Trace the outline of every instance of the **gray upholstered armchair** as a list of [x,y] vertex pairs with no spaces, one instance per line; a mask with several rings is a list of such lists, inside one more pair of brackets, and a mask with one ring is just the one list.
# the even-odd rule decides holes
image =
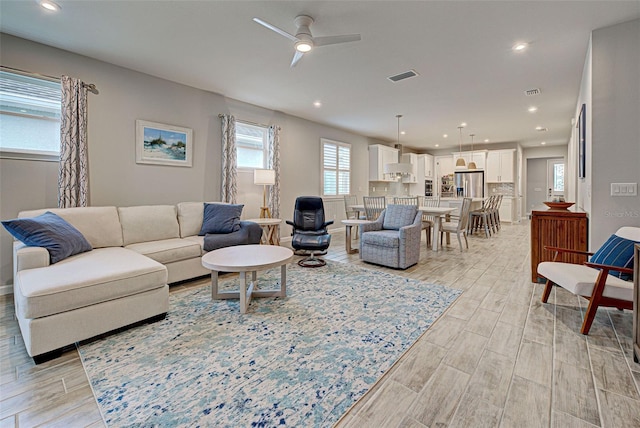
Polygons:
[[395,268],[405,269],[417,263],[419,259],[420,247],[420,238],[422,226],[422,212],[418,210],[416,206],[408,205],[396,205],[390,204],[380,215],[377,220],[371,223],[361,225],[360,234],[360,258],[364,261]]

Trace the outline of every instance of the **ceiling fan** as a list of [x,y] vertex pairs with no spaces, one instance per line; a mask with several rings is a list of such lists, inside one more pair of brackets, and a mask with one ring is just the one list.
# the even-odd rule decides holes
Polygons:
[[311,33],[310,26],[314,22],[313,18],[307,15],[299,15],[294,20],[297,30],[295,36],[281,29],[258,18],[253,18],[253,21],[295,42],[295,52],[290,66],[295,67],[305,53],[311,51],[314,47],[342,43],[357,41],[361,40],[360,34],[341,35],[335,36],[313,37]]

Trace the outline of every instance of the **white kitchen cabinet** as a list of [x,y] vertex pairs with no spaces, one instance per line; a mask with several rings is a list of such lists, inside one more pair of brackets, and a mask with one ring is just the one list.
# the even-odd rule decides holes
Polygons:
[[[410,185],[409,191],[411,195],[424,195],[425,191],[425,180],[429,180],[434,181],[434,156],[427,154],[419,154],[417,157],[417,167],[416,182],[411,184]],[[435,183],[432,183],[432,190],[435,190]]]
[[460,153],[460,152],[453,154],[453,164],[455,165],[460,157],[464,160],[465,164],[465,168],[469,169],[469,164],[472,158],[476,165],[476,169],[485,169],[487,155],[485,151],[481,150],[482,151],[464,152]]
[[445,175],[453,174],[455,170],[454,163],[454,159],[452,155],[447,155],[443,156],[435,156],[435,164],[436,178],[439,178]]
[[434,158],[433,156],[428,154],[420,155],[422,158],[423,156],[424,178],[427,179],[431,179],[433,180],[435,176],[434,165]]
[[508,197],[503,197],[499,210],[500,218],[502,222],[515,223],[520,222],[519,216],[519,212],[518,205],[520,202],[520,198]]
[[384,172],[384,165],[390,163],[398,163],[398,150],[388,146],[376,144],[376,145],[369,145],[369,181],[394,181],[385,177]]
[[417,177],[418,175],[418,155],[414,153],[405,153],[407,154],[402,154],[401,159],[401,163],[408,163],[412,165],[411,171],[412,171],[410,175],[402,177],[402,183],[409,184],[414,184],[418,183]]
[[486,171],[486,180],[488,183],[495,182],[499,183],[508,182],[515,182],[514,166],[515,150],[496,150],[494,151],[489,151],[487,156]]

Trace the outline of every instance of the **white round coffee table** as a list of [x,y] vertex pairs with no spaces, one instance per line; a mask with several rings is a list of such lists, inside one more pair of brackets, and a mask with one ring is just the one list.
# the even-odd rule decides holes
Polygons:
[[[293,258],[293,251],[288,248],[270,245],[239,245],[210,251],[202,257],[202,265],[212,271],[212,299],[223,299],[240,298],[240,313],[246,313],[252,297],[286,297],[286,266]],[[268,290],[253,290],[257,285],[257,271],[271,268],[281,266],[281,274],[280,289]],[[238,272],[240,277],[240,287],[238,292],[218,291],[218,272]],[[251,283],[247,289],[246,272],[252,273]]]

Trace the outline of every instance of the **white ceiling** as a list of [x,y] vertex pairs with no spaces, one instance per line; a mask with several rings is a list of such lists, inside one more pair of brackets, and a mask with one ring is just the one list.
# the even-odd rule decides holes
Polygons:
[[[570,134],[590,31],[640,17],[640,1],[444,1],[80,1],[56,0],[63,9],[57,13],[46,12],[34,0],[0,1],[1,31],[260,106],[387,141],[397,140],[396,114],[402,114],[401,127],[407,134],[400,137],[402,145],[423,149],[458,147],[458,124],[465,121],[464,140],[468,146],[472,132],[477,143],[489,138],[491,143],[518,142],[524,146],[566,144]],[[305,13],[316,19],[311,29],[314,36],[361,33],[362,41],[316,48],[294,68],[289,67],[293,53],[293,42],[251,21],[256,16],[291,33],[295,33],[294,17]],[[420,75],[395,84],[386,77],[413,69]],[[527,51],[516,53],[510,48],[520,40],[529,43]],[[524,90],[539,87],[541,95],[526,98]],[[532,104],[539,108],[535,114],[526,110]],[[548,132],[536,132],[535,126],[547,127]],[[323,103],[320,109],[312,105],[317,99]]]

